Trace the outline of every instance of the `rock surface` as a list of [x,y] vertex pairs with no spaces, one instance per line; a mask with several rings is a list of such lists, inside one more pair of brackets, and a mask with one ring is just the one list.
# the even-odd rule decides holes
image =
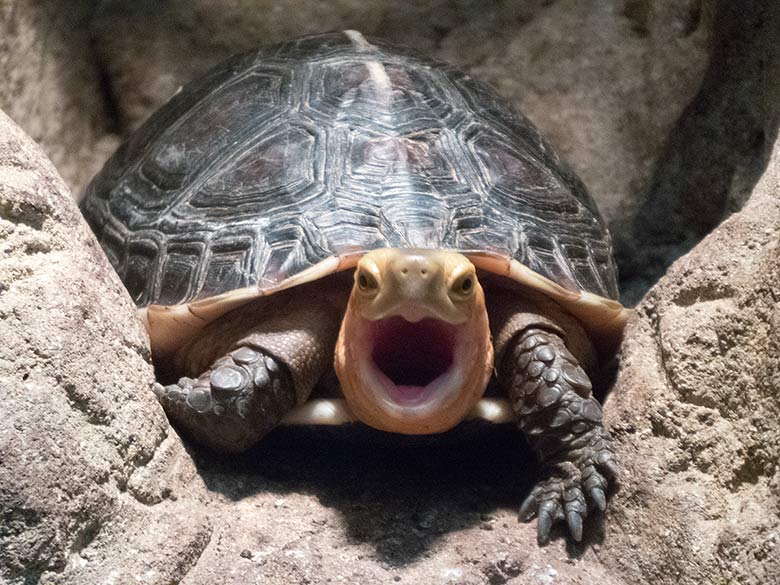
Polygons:
[[0,575],[34,577],[44,572],[55,574],[65,570],[71,556],[86,547],[104,523],[127,501],[126,486],[134,471],[150,459],[167,432],[166,420],[151,394],[144,392],[152,375],[145,331],[134,317],[133,306],[117,277],[107,268],[106,259],[71,200],[69,192],[42,151],[0,111],[0,341],[0,519]]
[[625,468],[621,490],[613,502],[600,559],[629,582],[671,583],[772,583],[780,573],[780,371],[780,142],[776,143],[767,170],[743,210],[724,222],[689,254],[678,260],[638,306],[638,318],[627,330],[622,350],[621,371],[606,410],[607,419],[620,444],[619,452]]
[[79,0],[65,3],[57,0],[15,0],[0,2],[0,108],[38,142],[72,188],[79,193],[119,143],[114,134],[101,87],[100,71],[90,40],[89,25],[97,0]]
[[616,230],[618,255],[624,283],[623,292],[625,298],[636,300],[661,276],[672,261],[689,250],[727,216],[742,206],[765,167],[780,127],[780,3],[761,0],[747,0],[743,2],[720,2],[715,21],[715,45],[702,85],[693,101],[688,105],[670,133],[650,180],[633,199],[633,209],[625,209],[621,229]]

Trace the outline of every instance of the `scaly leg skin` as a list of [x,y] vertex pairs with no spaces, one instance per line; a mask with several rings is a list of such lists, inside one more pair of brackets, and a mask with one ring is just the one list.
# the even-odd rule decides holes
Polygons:
[[275,426],[295,405],[296,399],[292,379],[284,365],[258,348],[243,346],[216,360],[209,369],[197,379],[182,377],[177,384],[165,386],[155,384],[154,391],[169,417],[198,441],[218,451],[238,452],[250,447]]
[[579,542],[582,538],[583,520],[588,514],[588,500],[603,512],[606,506],[606,491],[609,480],[617,478],[618,468],[609,433],[603,425],[601,406],[591,395],[591,384],[588,377],[557,334],[538,328],[529,328],[519,334],[505,355],[500,375],[502,383],[507,389],[521,427],[531,446],[542,461],[547,478],[534,487],[520,508],[520,520],[527,521],[538,515],[537,536],[540,544],[547,543],[553,522],[565,520],[574,539]]

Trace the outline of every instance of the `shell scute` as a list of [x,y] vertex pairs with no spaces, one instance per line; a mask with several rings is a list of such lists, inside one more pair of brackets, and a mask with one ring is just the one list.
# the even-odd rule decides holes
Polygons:
[[208,297],[217,295],[227,290],[238,289],[249,286],[254,269],[253,265],[255,245],[255,234],[244,234],[233,232],[216,236],[210,245],[208,259],[204,262],[202,290],[204,297]]
[[[322,176],[324,162],[319,155],[324,149],[316,144],[319,137],[311,129],[290,124],[266,136],[256,143],[247,145],[207,179],[173,212],[182,221],[198,221],[209,222],[219,218],[222,222],[239,223],[253,217],[258,209],[273,208],[277,217],[276,221],[280,221],[285,213],[294,213],[322,190]],[[297,164],[289,164],[292,159]]]
[[116,267],[131,297],[138,306],[145,306],[156,290],[154,281],[150,279],[150,275],[156,276],[161,262],[161,246],[154,239],[138,238],[131,238],[126,244],[126,264]]

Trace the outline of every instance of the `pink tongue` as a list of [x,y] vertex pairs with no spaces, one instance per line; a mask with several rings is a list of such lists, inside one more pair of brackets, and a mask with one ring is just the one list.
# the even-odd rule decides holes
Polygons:
[[398,399],[408,401],[416,399],[423,393],[426,388],[425,386],[403,385],[394,385],[392,391]]

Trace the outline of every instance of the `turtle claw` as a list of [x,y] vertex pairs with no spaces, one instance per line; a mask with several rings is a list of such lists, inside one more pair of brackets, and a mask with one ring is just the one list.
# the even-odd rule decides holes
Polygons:
[[560,505],[555,500],[545,500],[540,504],[538,514],[539,516],[537,524],[537,535],[539,544],[545,544],[549,539],[549,535],[554,522],[561,515]]
[[582,538],[583,525],[583,521],[587,514],[587,505],[585,497],[582,491],[579,487],[574,487],[565,491],[563,495],[564,501],[565,518],[570,531],[575,541],[580,542]]
[[524,500],[519,511],[519,520],[523,522],[528,522],[536,516],[538,506],[535,489]]
[[604,491],[600,487],[596,487],[591,489],[589,493],[590,497],[598,508],[602,512],[606,510],[606,497]]
[[564,519],[574,540],[581,542],[584,521],[591,509],[596,508],[602,512],[606,510],[607,502],[606,495],[610,481],[617,478],[619,470],[607,431],[602,427],[595,427],[570,441],[553,457],[547,467],[547,478],[538,484],[524,501],[520,509],[520,520],[527,521],[535,516],[539,517],[537,531],[539,544],[543,544],[548,541],[552,523]]
[[[619,475],[619,467],[617,463],[614,458],[610,457],[600,464],[601,469],[605,472],[610,479],[617,479]],[[611,455],[611,451],[609,454]]]
[[570,531],[575,541],[580,542],[582,538],[583,524],[583,515],[578,511],[573,510],[566,513],[566,520]]
[[549,477],[535,486],[523,502],[519,512],[519,520],[526,522],[537,516],[537,539],[540,545],[547,544],[551,530],[556,522],[565,521],[574,540],[578,542],[582,540],[584,520],[588,516],[589,508],[586,493],[592,505],[602,511],[606,509],[606,498],[604,489],[608,481],[592,466],[583,472],[569,461],[552,466],[549,471]]

